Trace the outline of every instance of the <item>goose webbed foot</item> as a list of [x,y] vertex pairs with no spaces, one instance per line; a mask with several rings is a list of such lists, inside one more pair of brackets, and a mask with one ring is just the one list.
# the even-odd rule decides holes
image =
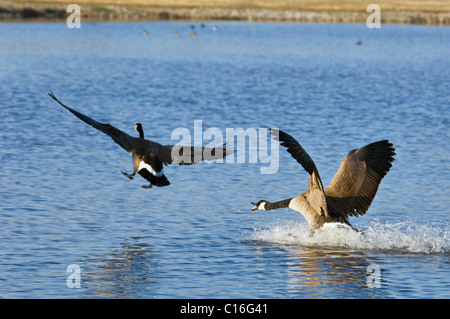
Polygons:
[[134,174],[128,174],[122,171],[121,172],[122,174],[130,179],[130,180],[134,178],[132,177],[136,174],[132,173]]
[[147,189],[152,188],[152,184],[148,184],[150,185],[145,185],[141,186],[142,188]]

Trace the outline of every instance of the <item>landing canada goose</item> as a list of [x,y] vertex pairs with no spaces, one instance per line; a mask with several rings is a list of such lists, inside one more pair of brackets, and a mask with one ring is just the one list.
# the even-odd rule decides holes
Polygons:
[[[134,166],[133,174],[121,173],[132,180],[136,172],[151,183],[147,186],[141,186],[144,188],[151,188],[152,185],[160,187],[169,185],[170,183],[165,176],[163,170],[163,164],[167,165],[174,162],[180,165],[189,165],[200,162],[204,160],[216,160],[225,157],[232,153],[224,147],[209,148],[174,145],[176,146],[168,145],[164,146],[158,143],[144,139],[144,135],[141,123],[136,123],[135,130],[139,132],[139,138],[133,137],[114,127],[108,123],[104,124],[96,121],[89,117],[80,113],[65,105],[57,99],[53,93],[49,93],[49,96],[77,117],[88,124],[108,135],[118,144],[128,152],[131,152]],[[189,151],[191,156],[183,156],[183,154],[189,155]]]
[[261,199],[251,210],[269,210],[287,207],[299,212],[304,216],[312,230],[322,227],[324,223],[334,222],[343,223],[351,226],[348,220],[348,216],[357,216],[365,214],[375,197],[379,184],[390,168],[394,160],[395,150],[392,144],[385,140],[372,143],[361,148],[352,150],[342,161],[336,174],[326,189],[323,188],[322,182],[315,164],[309,155],[293,137],[276,129],[271,129],[271,133],[303,167],[309,174],[309,185],[307,191],[295,197],[273,203]]

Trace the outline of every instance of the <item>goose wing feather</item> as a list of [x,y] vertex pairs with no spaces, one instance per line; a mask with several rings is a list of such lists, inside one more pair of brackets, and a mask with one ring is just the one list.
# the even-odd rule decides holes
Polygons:
[[227,148],[225,143],[223,146],[214,148],[212,147],[189,146],[177,145],[167,145],[162,147],[161,152],[161,157],[164,162],[168,164],[172,163],[172,161],[180,165],[190,165],[194,164],[199,163],[205,160],[217,160],[225,157],[231,154],[233,151]]
[[55,97],[54,93],[49,93],[50,98],[51,97],[63,107],[65,108],[77,117],[86,123],[101,131],[111,137],[114,141],[128,152],[131,152],[134,148],[135,138],[107,123],[105,124],[97,121],[65,105]]
[[327,217],[328,215],[328,211],[322,182],[316,166],[309,154],[305,151],[298,141],[288,134],[278,129],[271,129],[271,133],[274,137],[274,139],[280,141],[280,145],[285,146],[292,157],[310,174],[308,190],[303,195],[316,214]]
[[392,144],[386,140],[369,144],[361,148],[350,151],[347,156],[343,159],[339,168],[335,176],[325,190],[325,195],[332,208],[332,213],[340,215],[344,217],[349,216],[356,216],[365,214],[372,202],[376,194],[380,182],[390,169],[394,160],[395,150]]
[[221,147],[202,147],[192,146],[170,145],[162,145],[153,141],[137,139],[118,129],[108,123],[104,124],[97,121],[65,105],[60,101],[56,97],[53,93],[49,93],[49,96],[81,120],[108,135],[118,144],[128,152],[134,151],[138,155],[144,155],[150,153],[158,154],[161,161],[166,165],[174,162],[180,165],[189,165],[201,162],[205,160],[215,160],[223,158],[234,152],[226,147],[226,143]]
[[303,148],[295,138],[288,134],[280,130],[271,128],[270,131],[273,136],[275,140],[280,141],[280,145],[281,145],[287,148],[287,150],[298,163],[301,164],[304,169],[311,175],[317,169],[314,162],[307,152]]

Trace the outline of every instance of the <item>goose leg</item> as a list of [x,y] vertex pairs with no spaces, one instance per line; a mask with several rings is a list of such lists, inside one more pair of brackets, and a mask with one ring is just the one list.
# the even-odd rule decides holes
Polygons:
[[150,185],[145,185],[141,186],[142,188],[147,189],[152,188],[152,184],[148,184]]
[[128,174],[122,171],[121,172],[122,174],[130,179],[130,180],[134,178],[133,177],[136,173],[136,171],[132,173],[134,174]]

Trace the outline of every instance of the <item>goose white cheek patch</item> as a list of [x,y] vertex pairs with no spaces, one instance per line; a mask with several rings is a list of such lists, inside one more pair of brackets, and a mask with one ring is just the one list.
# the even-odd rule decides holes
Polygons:
[[156,172],[151,166],[143,161],[141,161],[139,166],[138,171],[142,170],[140,169],[145,169],[155,176],[158,177],[160,177],[164,175],[163,170],[159,171],[161,172]]

